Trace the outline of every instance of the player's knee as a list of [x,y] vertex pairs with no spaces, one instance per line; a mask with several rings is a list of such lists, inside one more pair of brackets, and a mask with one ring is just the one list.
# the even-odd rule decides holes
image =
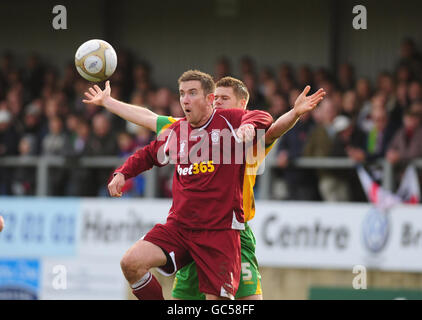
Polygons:
[[126,275],[130,269],[130,258],[126,255],[124,256],[123,256],[120,262],[120,265],[122,270]]
[[120,262],[120,265],[122,270],[125,275],[130,277],[134,276],[138,273],[143,271],[142,261],[136,261],[132,255],[127,253],[123,256],[123,257]]

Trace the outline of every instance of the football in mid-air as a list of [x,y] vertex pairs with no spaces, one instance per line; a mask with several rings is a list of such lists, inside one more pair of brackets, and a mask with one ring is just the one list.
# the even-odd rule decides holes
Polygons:
[[93,39],[82,44],[77,50],[75,56],[75,66],[80,75],[88,81],[97,82],[103,81],[110,77],[115,71],[117,64],[117,56],[115,51],[111,45],[105,41],[97,39]]

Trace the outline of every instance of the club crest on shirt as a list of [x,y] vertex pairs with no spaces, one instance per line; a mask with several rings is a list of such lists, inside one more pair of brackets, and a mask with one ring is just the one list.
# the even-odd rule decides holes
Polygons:
[[211,138],[211,140],[213,144],[218,144],[220,139],[220,134],[219,130],[212,130],[211,134],[210,132]]
[[180,147],[179,156],[181,157],[185,157],[186,155],[185,147],[186,147],[187,142],[185,141],[181,141],[180,143]]

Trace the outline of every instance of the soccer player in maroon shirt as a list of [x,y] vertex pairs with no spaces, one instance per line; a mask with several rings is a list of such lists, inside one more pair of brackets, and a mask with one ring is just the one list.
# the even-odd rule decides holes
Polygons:
[[[245,167],[245,153],[243,148],[240,162],[236,151],[239,142],[248,141],[254,138],[256,129],[268,129],[272,122],[272,117],[265,111],[248,111],[237,109],[214,109],[212,104],[215,86],[211,76],[198,71],[191,70],[184,73],[179,79],[180,102],[186,117],[174,123],[154,141],[128,158],[124,165],[116,170],[114,177],[109,186],[110,196],[119,196],[126,180],[154,166],[163,166],[170,161],[176,164],[173,182],[173,203],[166,223],[157,225],[127,251],[121,262],[123,273],[133,289],[133,293],[140,299],[163,299],[161,286],[148,269],[156,266],[163,274],[170,275],[194,259],[197,265],[200,291],[204,293],[207,299],[234,298],[240,278],[240,245],[239,230],[244,229],[244,218],[242,204],[242,190]],[[225,158],[215,156],[215,149]],[[227,154],[227,144],[231,153]]]

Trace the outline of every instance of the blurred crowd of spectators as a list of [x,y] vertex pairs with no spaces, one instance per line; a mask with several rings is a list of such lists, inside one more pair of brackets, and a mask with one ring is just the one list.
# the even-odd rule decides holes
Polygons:
[[[422,57],[412,39],[402,41],[398,62],[388,70],[380,73],[374,82],[355,74],[354,66],[346,63],[340,65],[336,75],[324,68],[312,68],[306,65],[295,68],[285,62],[276,69],[267,67],[258,70],[252,58],[246,57],[241,59],[238,70],[233,70],[230,60],[224,57],[218,59],[214,71],[215,81],[229,74],[244,81],[250,92],[249,108],[268,110],[275,119],[287,112],[305,86],[310,85],[314,91],[323,87],[328,94],[316,110],[302,117],[298,124],[281,139],[274,151],[278,168],[275,175],[283,179],[287,185],[285,198],[295,200],[364,201],[362,189],[353,170],[307,170],[294,168],[291,161],[300,157],[347,157],[358,163],[365,163],[376,180],[383,180],[376,159],[385,158],[394,165],[403,164],[422,155]],[[12,52],[1,55],[0,68],[0,156],[62,155],[68,158],[71,165],[64,168],[52,168],[49,177],[49,195],[88,196],[106,195],[106,185],[112,169],[79,168],[76,160],[81,156],[115,156],[126,157],[137,149],[146,145],[154,138],[153,134],[142,128],[130,124],[100,107],[81,103],[90,84],[78,75],[73,63],[69,63],[61,72],[44,64],[41,58],[34,54],[29,56],[24,67],[18,68]],[[147,107],[161,115],[183,116],[177,93],[154,82],[149,64],[137,61],[128,51],[119,51],[118,56],[118,67],[111,79],[113,98]],[[0,167],[0,194],[17,195],[32,195],[35,190],[35,169],[27,167],[11,168]],[[142,176],[129,182],[126,188],[128,195],[142,195],[145,190],[145,181]],[[170,170],[163,170],[158,184],[162,196],[171,196]]]

